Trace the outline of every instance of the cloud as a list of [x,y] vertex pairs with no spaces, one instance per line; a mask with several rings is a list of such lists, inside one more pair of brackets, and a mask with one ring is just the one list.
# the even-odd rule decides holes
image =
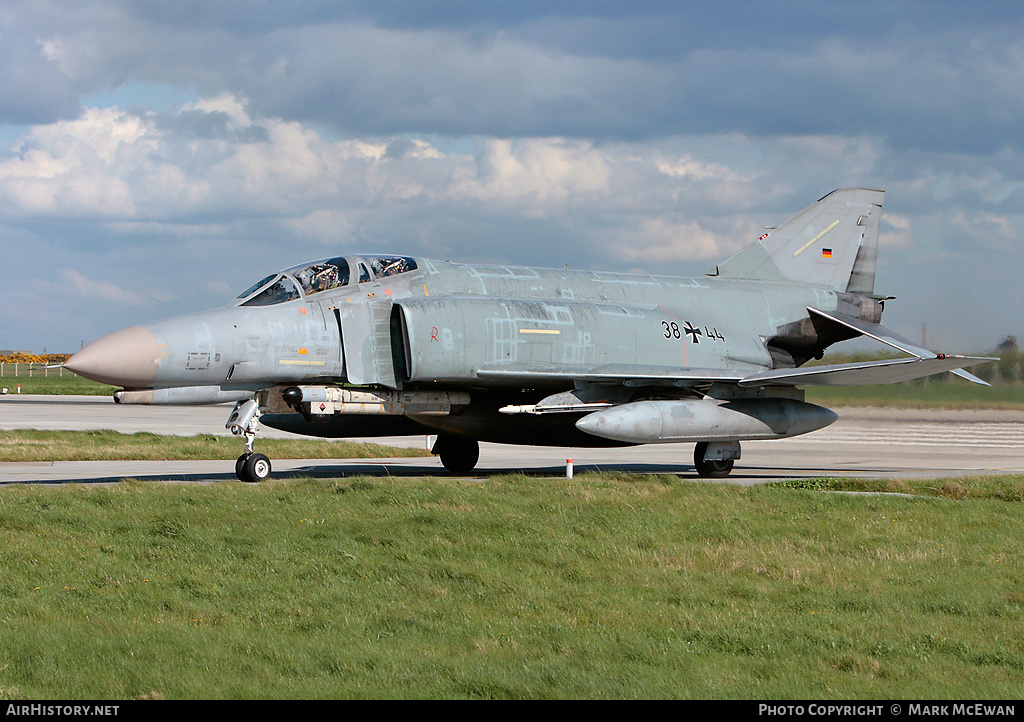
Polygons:
[[60,118],[74,117],[79,109],[79,94],[73,83],[56,68],[47,56],[46,43],[40,43],[35,34],[4,22],[6,13],[0,10],[0,123],[15,124],[45,123]]
[[147,154],[152,150],[154,139],[145,137],[148,129],[142,120],[115,109],[85,109],[78,119],[34,127],[14,146],[13,153],[0,163],[0,203],[7,213],[22,217],[45,214],[49,217],[101,216],[106,217],[134,217],[136,212],[133,201],[134,192],[129,181],[140,171],[140,160],[147,177],[152,177]]
[[458,3],[345,4],[315,3],[298,8],[253,3],[182,3],[171,12],[163,3],[41,2],[18,2],[9,14],[12,41],[8,66],[27,69],[31,84],[0,76],[0,96],[36,111],[10,111],[33,122],[66,119],[75,98],[134,82],[162,83],[210,97],[225,93],[244,98],[257,114],[324,127],[349,136],[429,134],[643,140],[684,134],[813,135],[869,136],[908,146],[941,149],[968,147],[987,152],[1018,141],[1024,126],[1024,22],[1008,10],[991,7],[905,3],[820,4],[769,2],[703,8],[671,3],[499,3],[485,9]]
[[699,221],[690,219],[673,219],[661,217],[643,221],[642,232],[645,241],[643,245],[632,246],[624,245],[618,248],[620,256],[631,264],[635,264],[639,260],[644,261],[640,268],[651,269],[664,262],[687,262],[719,259],[728,256],[721,237],[702,228]]
[[[225,289],[240,289],[269,270],[333,253],[384,250],[459,260],[696,274],[836,187],[865,186],[887,189],[878,288],[901,296],[886,312],[912,329],[927,319],[966,319],[950,332],[973,338],[1016,332],[1020,316],[994,289],[1024,275],[1016,250],[1024,217],[1024,31],[1024,22],[1004,4],[908,3],[737,2],[728,5],[646,2],[311,2],[294,7],[264,2],[10,0],[0,6],[0,246],[13,267],[73,269],[78,276],[57,276],[55,298],[75,315],[29,320],[30,310],[4,321],[23,337],[55,348],[66,327],[127,325],[150,317],[157,296],[168,301],[160,313],[186,312],[225,302]],[[3,297],[17,305],[36,284],[23,277]]]
[[144,302],[143,296],[124,290],[110,281],[99,281],[90,279],[74,269],[62,268],[57,271],[60,282],[74,295],[90,300],[97,299],[109,302],[127,304],[140,304]]
[[184,221],[205,214],[226,218],[252,213],[292,220],[352,206],[420,200],[455,204],[483,202],[530,215],[544,215],[608,192],[610,170],[607,155],[585,142],[560,139],[485,140],[479,156],[446,155],[422,139],[400,138],[378,141],[328,141],[311,128],[278,118],[252,117],[241,100],[228,95],[189,104],[176,115],[136,115],[118,108],[86,108],[79,119],[31,128],[0,163],[0,202],[10,215],[22,218],[53,217],[116,221]]
[[559,138],[531,138],[515,142],[502,139],[486,140],[484,150],[477,159],[475,171],[471,177],[460,178],[451,189],[450,196],[457,201],[465,200],[493,202],[503,206],[515,206],[530,215],[550,213],[552,208],[563,208],[568,204],[608,194],[610,169],[606,155],[585,142],[572,142]]

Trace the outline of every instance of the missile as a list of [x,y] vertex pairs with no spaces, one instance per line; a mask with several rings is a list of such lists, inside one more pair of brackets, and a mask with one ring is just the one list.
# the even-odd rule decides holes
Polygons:
[[774,398],[721,400],[720,399],[652,400],[628,403],[589,414],[577,421],[576,427],[588,434],[617,441],[640,444],[703,441],[736,441],[786,438],[818,430],[833,423],[839,416],[827,408],[794,399]]

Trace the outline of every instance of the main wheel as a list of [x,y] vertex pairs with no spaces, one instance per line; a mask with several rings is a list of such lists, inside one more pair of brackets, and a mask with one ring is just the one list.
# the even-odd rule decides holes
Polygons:
[[475,467],[479,459],[479,443],[475,440],[444,436],[439,436],[432,452],[439,456],[444,468],[452,473],[458,474],[467,473]]
[[704,458],[709,444],[706,442],[701,442],[696,445],[694,452],[694,464],[699,475],[704,478],[723,478],[728,476],[734,467],[734,459],[718,460],[707,460]]
[[[255,453],[248,456],[241,465],[241,469],[239,475],[240,480],[250,483],[256,483],[264,480],[270,476],[271,470],[271,463],[269,459],[266,455],[259,453]],[[237,468],[238,462],[235,463]]]

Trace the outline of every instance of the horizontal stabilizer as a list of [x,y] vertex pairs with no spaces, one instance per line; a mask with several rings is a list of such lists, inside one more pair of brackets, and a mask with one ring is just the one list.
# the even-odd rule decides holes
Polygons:
[[[739,382],[741,386],[778,385],[818,385],[835,386],[888,384],[906,381],[948,371],[953,372],[964,367],[994,360],[990,358],[961,356],[935,356],[931,358],[914,357],[870,362],[817,366],[795,369],[777,369],[748,376]],[[977,379],[979,383],[987,385],[983,380]]]
[[[933,352],[916,345],[911,341],[889,329],[877,324],[836,312],[831,313],[808,307],[809,312],[841,325],[860,334],[874,339],[891,347],[922,359],[945,358],[957,358]],[[989,384],[959,367],[948,369],[959,377],[977,384],[989,386]],[[981,358],[971,362],[973,364],[996,360],[992,358]]]
[[826,312],[808,306],[809,312],[839,324],[862,335],[867,336],[906,353],[923,358],[929,358],[939,355],[931,351],[916,345],[911,341],[893,331],[878,324],[871,323],[848,315],[836,312]]

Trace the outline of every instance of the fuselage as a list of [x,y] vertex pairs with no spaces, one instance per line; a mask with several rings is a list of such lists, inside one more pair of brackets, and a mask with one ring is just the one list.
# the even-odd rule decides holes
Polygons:
[[784,327],[807,318],[807,306],[835,310],[840,294],[812,287],[699,277],[691,278],[501,266],[479,266],[406,258],[413,269],[391,275],[374,275],[379,257],[350,256],[342,259],[349,267],[347,282],[324,291],[304,292],[296,279],[296,297],[252,303],[282,281],[292,278],[287,271],[226,307],[153,321],[104,337],[85,348],[67,365],[81,374],[128,389],[158,389],[156,402],[214,402],[242,398],[267,385],[323,380],[402,387],[444,384],[502,386],[500,375],[479,374],[480,370],[561,368],[583,369],[620,364],[673,367],[730,368],[754,372],[775,366],[767,344]]
[[[479,266],[392,255],[350,255],[314,261],[263,277],[225,307],[142,324],[104,336],[73,356],[64,366],[84,376],[123,387],[114,397],[123,403],[237,403],[226,426],[247,440],[235,469],[240,478],[256,480],[269,474],[269,460],[251,449],[260,423],[302,434],[331,437],[437,433],[434,449],[449,470],[464,471],[476,464],[480,441],[565,446],[695,442],[694,463],[701,476],[724,476],[740,456],[740,441],[785,438],[820,429],[836,419],[835,413],[805,402],[798,385],[888,384],[950,370],[978,383],[962,367],[987,360],[935,354],[880,326],[882,303],[874,283],[882,191],[852,188],[834,191],[697,278],[504,266]],[[834,343],[863,334],[908,354],[910,358],[798,368]]]

